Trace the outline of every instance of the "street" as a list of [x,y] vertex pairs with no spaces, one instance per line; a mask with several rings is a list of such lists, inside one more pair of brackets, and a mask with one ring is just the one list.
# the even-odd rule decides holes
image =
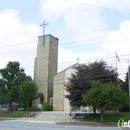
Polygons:
[[62,125],[52,124],[32,123],[23,122],[13,121],[9,121],[5,120],[7,121],[0,121],[0,130],[62,130],[60,129],[65,130],[91,130],[89,129],[94,130],[120,130],[116,127],[100,127],[84,126],[74,126],[70,125],[72,126]]

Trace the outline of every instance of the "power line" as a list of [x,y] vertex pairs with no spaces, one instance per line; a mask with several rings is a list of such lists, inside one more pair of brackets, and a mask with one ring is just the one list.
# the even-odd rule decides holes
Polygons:
[[88,41],[100,39],[105,38],[116,36],[122,35],[130,33],[130,32],[126,32],[126,33],[117,34],[108,36],[101,37],[89,39],[78,41],[71,42],[62,44],[59,45],[65,45],[63,44],[67,45],[65,44],[75,43]]
[[[68,66],[73,66],[70,64],[65,64],[63,65],[59,65],[58,69],[61,69]],[[129,59],[125,59],[119,62],[121,63],[118,64],[122,64],[127,63],[127,60]],[[116,64],[115,61],[107,61],[107,64],[113,64],[115,65]],[[47,69],[48,68],[44,67],[44,65],[39,65],[37,66],[39,70],[39,68],[43,69],[43,68]],[[56,67],[52,64],[48,67],[51,69],[55,68]],[[34,66],[24,66],[26,68],[27,67],[27,69],[34,68]],[[86,65],[90,63],[91,62],[87,63],[80,63],[82,64],[86,64]],[[125,67],[124,69],[126,69]],[[110,65],[110,66],[111,66],[112,65]],[[118,70],[119,70],[119,69],[118,68]]]
[[[89,39],[78,41],[71,42],[67,43],[59,44],[60,45],[65,45],[73,43],[77,43],[82,42],[94,40],[105,38],[117,36],[122,35],[129,34],[130,32],[126,32],[126,33],[117,34],[108,36],[100,37]],[[1,48],[5,48],[9,47],[22,45],[26,44],[35,43],[33,42],[29,42],[25,43],[17,44],[6,46],[4,46],[0,47]],[[87,44],[90,45],[92,44]],[[35,42],[37,42],[36,40]],[[95,44],[96,44],[96,43],[95,42]]]
[[32,42],[27,42],[18,44],[14,44],[6,46],[1,46],[0,48],[5,48],[9,47],[22,45],[27,44],[38,42],[39,41],[34,41]]
[[118,12],[130,14],[129,12],[119,11],[117,10],[104,7],[102,7],[98,6],[85,3],[78,2],[69,0],[64,0],[66,1],[79,4],[90,6],[97,8],[105,9]]
[[[45,67],[42,67],[42,66],[38,66],[38,69],[35,70],[38,70],[39,69],[40,71],[41,69],[43,70],[43,69],[46,69]],[[90,60],[97,60],[97,59],[89,59],[89,60],[84,60],[84,61],[89,61],[88,65],[90,63]],[[130,54],[127,54],[127,55],[119,55],[119,57],[127,56],[130,55]],[[72,62],[64,62],[64,65],[61,65],[61,66],[67,66],[68,67],[67,65],[65,65],[65,63],[72,63]],[[53,66],[50,66],[51,67],[50,70],[52,70],[54,68]],[[112,57],[105,57],[105,58],[113,58],[114,57],[115,58],[115,56]],[[123,62],[121,61],[120,63],[126,63],[126,62]],[[104,58],[101,58],[99,60]],[[61,69],[61,68],[58,68],[58,69]],[[61,62],[60,64],[62,64]],[[118,71],[120,70],[118,69]],[[122,60],[125,61],[125,60]],[[110,62],[110,61],[109,61]],[[107,62],[108,63],[108,62]],[[115,64],[115,63],[114,63]],[[70,65],[69,65],[70,66]],[[72,66],[72,65],[71,66]],[[64,68],[63,68],[64,69]],[[26,70],[27,71],[27,70]],[[31,71],[31,70],[30,70]],[[33,71],[33,70],[32,71]]]
[[[64,85],[64,83],[66,83],[64,79],[59,79],[61,80],[54,80],[58,82],[53,83],[56,84],[60,84]],[[109,80],[114,81],[116,81],[112,78],[109,78],[105,79],[100,79],[100,81],[111,81]],[[83,83],[84,81],[80,80],[79,79],[79,83]],[[38,80],[40,81],[36,81],[39,83],[43,82],[44,81]],[[18,84],[22,83],[24,82],[15,82]],[[49,84],[45,82],[47,82],[48,81],[44,82],[44,85],[45,84]],[[5,85],[4,83],[0,83],[1,85]],[[6,84],[10,84],[11,83],[6,83]],[[89,78],[88,80],[90,80]],[[124,76],[124,78],[125,78],[125,77]],[[85,84],[86,83],[84,83],[84,84]]]
[[[113,57],[106,57],[102,58],[94,59],[82,60],[85,61],[89,61],[90,63],[90,60],[99,60],[109,58],[115,58],[115,56],[111,56]],[[68,66],[66,65],[65,64],[68,63],[74,63],[72,62],[64,62],[62,63],[58,63],[60,64],[64,64],[64,65],[60,65],[63,66]],[[125,54],[127,55],[119,55],[119,57],[129,56],[130,54]],[[37,68],[44,68],[44,67],[40,66]],[[122,61],[119,63],[125,63],[127,62],[122,62]],[[50,67],[53,68],[53,66]],[[124,59],[123,61],[125,61]],[[75,62],[75,61],[74,60],[74,62]],[[109,62],[110,62],[110,61],[109,60]],[[107,61],[107,63],[108,63],[108,62]],[[115,63],[114,62],[114,64],[115,64]],[[69,66],[70,66],[70,65],[69,64]],[[45,69],[46,69],[47,68],[45,68]],[[60,68],[59,67],[59,69],[60,69]],[[119,70],[119,69],[118,68],[118,70]]]
[[[72,34],[64,36],[60,36],[59,38],[62,38],[71,36],[83,34],[88,33],[99,31],[106,30],[106,29],[110,29],[120,27],[118,26],[114,26],[112,27],[106,28],[95,30],[84,32]],[[0,47],[1,48],[5,48],[9,47],[22,45],[27,44],[38,42],[39,41],[31,41],[33,42],[28,42],[17,44],[13,44],[8,46],[4,46]],[[120,25],[123,26],[129,26],[130,24],[125,24],[127,25]],[[116,34],[119,35],[121,34]],[[90,40],[92,39],[87,39]],[[59,44],[62,45],[64,44]],[[109,37],[108,35],[107,37]],[[102,36],[101,38],[103,38]],[[129,33],[129,32],[128,31],[128,33]],[[124,32],[124,34],[125,34],[125,33]],[[115,34],[115,36],[116,36],[116,35]],[[96,38],[95,37],[95,39],[96,39]]]
[[[90,31],[78,33],[68,35],[59,37],[60,38],[69,37],[74,35],[78,35],[82,34],[95,32],[104,30],[120,27],[118,26],[114,26],[112,27],[104,28]],[[124,25],[119,25],[122,26],[129,26],[130,24],[126,24]]]
[[[125,39],[121,40],[111,41],[100,43],[92,43],[88,44],[84,45],[86,44],[74,46],[65,47],[65,48],[74,47],[84,46],[95,45],[109,43],[118,42],[125,41],[129,41],[130,39]],[[0,53],[1,54],[15,53],[22,53],[25,52],[23,53],[27,52],[31,52],[36,50],[33,50],[37,48],[31,48],[33,49],[21,50],[17,51],[9,52]],[[60,49],[60,48],[59,47],[59,49]],[[40,49],[39,48],[39,50],[40,50]]]
[[64,47],[66,48],[73,47],[86,46],[95,45],[108,43],[118,42],[125,41],[129,41],[130,39],[125,39],[121,40],[111,41],[99,43],[94,43],[86,44],[86,45],[84,44],[82,45],[83,44],[75,46]]
[[[127,68],[122,68],[124,69],[119,69],[117,70],[118,74],[126,74],[127,72]],[[35,68],[35,71],[41,71],[42,69],[42,71],[47,69],[46,67],[38,66],[36,70]],[[34,69],[30,68],[28,68],[24,70],[28,71],[34,71]],[[65,70],[65,68],[66,67],[58,67],[58,69],[64,69],[64,70],[61,71],[61,72]],[[52,70],[56,67],[52,66],[52,67],[48,69],[50,70]],[[101,74],[100,72],[99,74]],[[123,61],[123,63],[124,63],[124,62]],[[126,62],[125,61],[125,63],[126,63]],[[88,62],[88,64],[89,64],[89,63]],[[113,68],[114,70],[114,67]],[[60,72],[59,71],[59,73],[60,73]]]

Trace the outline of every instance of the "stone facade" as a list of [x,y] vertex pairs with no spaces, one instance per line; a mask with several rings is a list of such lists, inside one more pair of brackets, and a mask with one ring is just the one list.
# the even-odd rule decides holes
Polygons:
[[56,111],[64,111],[64,95],[63,97],[64,93],[64,84],[63,84],[65,80],[65,71],[62,72],[58,74],[54,77],[54,82],[53,97],[53,110]]
[[70,111],[71,109],[71,105],[70,107],[69,101],[66,97],[65,99],[65,95],[69,94],[68,93],[65,88],[64,83],[67,82],[68,82],[68,78],[72,76],[70,75],[75,72],[74,66],[77,66],[78,64],[78,63],[68,68],[63,71],[62,71],[56,75],[55,75],[54,79],[54,83],[53,96],[53,110],[56,111]]
[[[34,71],[34,80],[38,88],[38,92],[41,92],[43,95],[43,101],[49,103],[49,95],[52,95],[53,89],[53,81],[54,75],[58,74],[57,73],[57,69],[58,55],[58,38],[56,38],[51,35],[45,35],[44,38],[44,43],[43,40],[43,36],[39,36],[38,39],[37,53],[37,57],[35,58]],[[40,101],[40,98],[33,102],[33,106],[37,106],[40,103],[42,103],[42,101]]]

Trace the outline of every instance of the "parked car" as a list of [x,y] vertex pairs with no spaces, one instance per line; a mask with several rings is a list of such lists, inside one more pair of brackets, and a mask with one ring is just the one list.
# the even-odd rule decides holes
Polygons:
[[77,113],[73,115],[72,118],[73,119],[84,119],[88,117],[89,115],[90,114],[82,113]]
[[18,111],[23,111],[25,109],[23,108],[18,108]]

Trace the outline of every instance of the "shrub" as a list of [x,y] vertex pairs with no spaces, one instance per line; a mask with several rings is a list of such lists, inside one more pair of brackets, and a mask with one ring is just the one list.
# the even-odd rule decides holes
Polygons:
[[48,102],[47,104],[46,102],[42,104],[43,108],[43,111],[52,111],[52,107]]
[[30,107],[29,106],[28,111],[39,111],[38,107],[34,106],[36,107]]

